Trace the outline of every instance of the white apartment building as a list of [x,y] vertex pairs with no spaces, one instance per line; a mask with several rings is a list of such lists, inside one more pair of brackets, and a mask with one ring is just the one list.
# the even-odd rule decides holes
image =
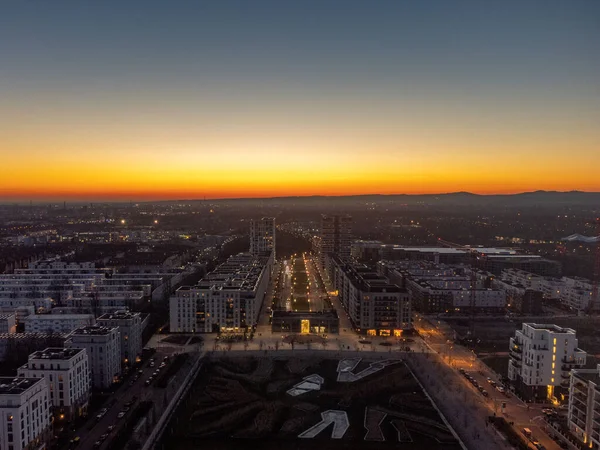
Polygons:
[[0,313],[0,334],[9,333],[16,333],[16,313]]
[[45,443],[51,436],[51,408],[47,380],[43,378],[0,378],[0,431],[0,449],[5,450],[45,449]]
[[30,315],[24,319],[25,331],[30,333],[37,332],[43,333],[52,332],[67,333],[79,328],[95,324],[94,314],[36,314],[34,315]]
[[110,328],[99,326],[87,326],[76,330],[71,334],[64,346],[71,348],[81,348],[86,349],[87,353],[93,387],[100,390],[110,387],[116,380],[121,372],[121,349],[119,332],[117,327]]
[[586,361],[586,352],[578,348],[578,343],[575,330],[548,324],[523,323],[521,330],[517,330],[509,342],[509,356],[508,377],[514,384],[516,391],[528,399],[535,400],[549,399],[555,401],[564,402],[568,394],[569,380],[571,369],[584,366]]
[[387,278],[363,265],[345,263],[339,256],[334,256],[331,260],[334,267],[333,283],[343,306],[357,331],[361,334],[387,336],[400,336],[404,330],[412,328],[412,318],[411,303],[408,291],[395,284],[390,283]]
[[111,328],[118,327],[121,345],[121,361],[125,364],[133,364],[138,356],[141,356],[142,348],[142,334],[143,330],[141,316],[139,312],[117,311],[118,312],[104,314],[97,319],[97,325]]
[[[561,291],[560,289],[559,299],[562,304],[567,307],[577,311],[583,311],[589,308],[593,297],[593,289],[592,282],[588,279],[577,277],[562,277],[561,280],[563,284]],[[597,305],[595,309],[597,310],[600,305]]]
[[276,242],[276,229],[275,218],[271,217],[265,217],[259,220],[252,220],[250,225],[250,252],[252,256],[256,257],[275,252]]
[[215,329],[230,330],[242,329],[255,325],[258,320],[258,315],[269,284],[274,255],[255,257],[248,253],[241,253],[230,258],[198,282],[196,286],[181,286],[170,299],[170,332],[211,332]]
[[574,369],[571,373],[569,393],[568,416],[568,426],[570,431],[584,444],[591,448],[600,448],[600,365],[595,369]]
[[81,348],[48,348],[42,351],[35,352],[29,355],[28,362],[18,369],[18,376],[26,378],[43,378],[47,380],[49,387],[49,394],[54,413],[57,417],[70,419],[81,416],[86,411],[90,395],[91,383],[89,363],[86,350]]
[[49,311],[52,307],[52,299],[47,297],[45,298],[14,298],[0,299],[0,308],[12,308],[16,309],[20,307],[27,307],[32,306],[34,309],[34,311]]

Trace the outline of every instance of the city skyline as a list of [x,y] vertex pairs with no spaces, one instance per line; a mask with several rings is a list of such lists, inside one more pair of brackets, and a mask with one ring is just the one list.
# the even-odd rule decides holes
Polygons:
[[363,4],[359,2],[317,2],[287,3],[260,1],[249,6],[238,2],[200,3],[183,1],[165,8],[160,2],[144,2],[144,7],[113,3],[77,5],[63,2],[2,5],[0,17],[0,52],[5,59],[0,75],[0,153],[3,157],[0,201],[117,200],[149,200],[334,195],[469,192],[488,194],[544,190],[600,191],[596,168],[600,161],[600,78],[600,28],[596,27],[600,9],[598,2],[508,2],[485,6],[473,1]]

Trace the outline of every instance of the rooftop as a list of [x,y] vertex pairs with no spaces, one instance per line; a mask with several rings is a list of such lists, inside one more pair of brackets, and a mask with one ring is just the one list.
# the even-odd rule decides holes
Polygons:
[[37,351],[29,355],[29,360],[37,359],[60,360],[68,360],[86,350],[78,348],[47,348],[41,351]]
[[93,314],[34,314],[36,315],[31,315],[25,318],[25,320],[84,320],[88,320],[93,317]]
[[549,331],[555,333],[563,333],[574,334],[577,332],[573,329],[569,328],[564,328],[554,324],[547,324],[527,323],[522,324],[527,325],[534,329],[539,330],[544,330]]
[[42,382],[43,379],[31,378],[20,378],[2,377],[0,380],[0,395],[11,395],[20,394],[24,392],[33,386],[37,383]]
[[110,313],[106,313],[97,318],[98,321],[103,320],[120,320],[131,319],[137,316],[140,316],[140,313],[136,312],[132,312],[124,310],[120,310],[122,311],[118,311]]
[[112,332],[116,327],[110,327],[100,326],[94,325],[96,326],[88,326],[79,328],[73,331],[72,335],[106,335]]
[[13,313],[0,313],[0,320],[5,320],[15,316],[15,314]]

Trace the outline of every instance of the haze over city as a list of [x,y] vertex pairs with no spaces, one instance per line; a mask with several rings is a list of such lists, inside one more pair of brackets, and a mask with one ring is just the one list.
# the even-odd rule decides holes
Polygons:
[[263,2],[176,2],[167,8],[161,1],[120,3],[10,2],[0,7],[0,53],[3,57],[0,80],[0,153],[3,157],[0,199],[8,201],[51,200],[127,200],[449,192],[510,193],[542,189],[600,191],[596,168],[600,162],[600,35],[598,2],[504,2],[485,5],[477,1],[363,2],[351,1]]

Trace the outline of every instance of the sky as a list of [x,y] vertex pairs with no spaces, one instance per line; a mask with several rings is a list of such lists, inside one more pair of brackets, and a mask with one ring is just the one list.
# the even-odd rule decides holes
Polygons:
[[500,2],[430,0],[404,1],[305,0],[301,1],[41,1],[0,3],[0,200],[144,200],[161,199],[454,192],[507,193],[542,189],[600,191],[600,1],[509,0]]

